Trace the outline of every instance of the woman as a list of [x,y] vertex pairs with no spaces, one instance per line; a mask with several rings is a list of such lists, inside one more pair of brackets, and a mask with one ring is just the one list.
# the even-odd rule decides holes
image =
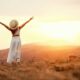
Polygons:
[[16,20],[12,20],[9,25],[11,27],[9,27],[5,24],[1,22],[0,23],[2,25],[8,29],[10,32],[11,30],[12,35],[12,39],[9,51],[7,59],[7,63],[9,63],[20,62],[21,54],[21,45],[20,34],[20,30],[28,23],[33,19],[33,17],[31,18],[23,24],[20,26],[18,26],[18,22]]

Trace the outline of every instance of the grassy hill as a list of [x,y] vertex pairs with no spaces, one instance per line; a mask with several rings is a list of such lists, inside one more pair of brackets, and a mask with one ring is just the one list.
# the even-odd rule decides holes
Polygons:
[[22,46],[22,60],[20,64],[14,64],[16,65],[12,64],[10,65],[6,63],[6,59],[8,51],[8,49],[4,50],[1,50],[0,53],[0,80],[80,80],[80,55],[79,57],[80,52],[80,48],[79,46],[75,47],[66,47],[62,49],[56,49],[55,47],[49,46],[44,46],[40,45],[28,44],[30,45],[26,45]]

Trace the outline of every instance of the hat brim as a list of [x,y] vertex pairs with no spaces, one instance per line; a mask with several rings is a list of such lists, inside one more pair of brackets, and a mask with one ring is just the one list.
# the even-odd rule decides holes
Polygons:
[[17,27],[11,27],[9,28],[13,30],[19,28]]

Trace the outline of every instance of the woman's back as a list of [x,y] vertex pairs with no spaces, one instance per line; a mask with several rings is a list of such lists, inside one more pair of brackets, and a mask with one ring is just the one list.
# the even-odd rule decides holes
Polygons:
[[20,29],[18,28],[13,30],[11,29],[12,36],[19,36],[20,34]]

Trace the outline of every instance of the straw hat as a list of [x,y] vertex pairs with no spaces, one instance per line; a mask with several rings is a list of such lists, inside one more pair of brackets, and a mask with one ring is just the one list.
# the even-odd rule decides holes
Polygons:
[[11,29],[15,29],[18,28],[18,21],[16,20],[11,20],[9,24]]

